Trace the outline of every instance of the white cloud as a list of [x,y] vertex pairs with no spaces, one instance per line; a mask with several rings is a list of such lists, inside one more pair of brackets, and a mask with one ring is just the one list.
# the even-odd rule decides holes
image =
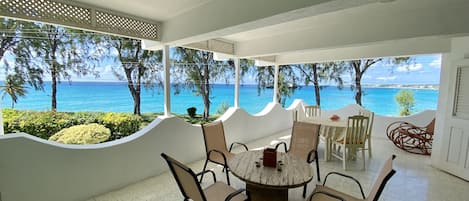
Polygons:
[[438,58],[432,61],[429,65],[432,67],[439,69],[441,68],[441,57]]
[[418,63],[414,64],[400,66],[395,70],[398,72],[407,72],[418,71],[422,69],[423,69],[423,68],[422,64]]
[[394,76],[388,76],[386,77],[378,77],[375,79],[380,80],[386,81],[393,80],[394,80],[398,77]]

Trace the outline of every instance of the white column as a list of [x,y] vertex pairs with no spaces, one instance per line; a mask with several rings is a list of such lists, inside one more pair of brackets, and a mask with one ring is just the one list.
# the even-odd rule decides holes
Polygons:
[[3,119],[2,108],[2,100],[0,96],[0,135],[4,135]]
[[170,116],[171,114],[171,110],[170,91],[171,86],[170,77],[170,68],[169,47],[168,45],[164,45],[163,50],[163,56],[164,76],[164,116]]
[[235,58],[234,60],[235,66],[235,79],[234,102],[234,106],[235,108],[239,108],[239,100],[240,82],[240,60],[239,58]]
[[279,91],[278,87],[279,71],[279,65],[277,64],[273,65],[275,66],[274,81],[274,85],[273,100],[274,103],[278,103],[278,95]]

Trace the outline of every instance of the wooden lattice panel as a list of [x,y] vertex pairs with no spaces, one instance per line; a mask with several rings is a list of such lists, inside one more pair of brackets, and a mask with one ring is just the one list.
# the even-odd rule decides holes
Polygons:
[[96,26],[99,26],[100,28],[109,30],[111,32],[122,34],[122,32],[127,33],[127,35],[140,35],[144,38],[158,38],[158,25],[147,23],[142,21],[116,15],[108,13],[96,11]]
[[97,8],[90,7],[85,5],[81,5],[73,2],[67,3],[64,1],[40,0],[0,0],[0,16],[11,17],[48,23],[56,24],[85,29],[127,36],[135,38],[155,40],[159,40],[159,23],[149,23],[149,22],[120,14],[116,14],[111,11],[103,11]]
[[1,13],[8,13],[15,17],[23,18],[36,20],[34,19],[52,20],[67,23],[67,26],[69,23],[78,24],[84,24],[91,25],[91,17],[90,10],[85,8],[74,6],[52,1],[46,0],[35,1],[27,0],[0,0],[1,5],[0,9]]

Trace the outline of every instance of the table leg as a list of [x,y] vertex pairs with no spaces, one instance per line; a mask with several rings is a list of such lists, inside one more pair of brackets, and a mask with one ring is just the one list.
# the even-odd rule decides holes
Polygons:
[[288,201],[288,189],[277,189],[263,188],[256,185],[246,184],[246,188],[249,193],[250,193],[251,199],[253,201]]

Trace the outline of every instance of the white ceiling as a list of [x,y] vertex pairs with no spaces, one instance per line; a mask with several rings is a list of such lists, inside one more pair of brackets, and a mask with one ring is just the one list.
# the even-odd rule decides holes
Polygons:
[[188,46],[198,44],[197,48],[216,51],[210,48],[209,40],[216,39],[232,43],[235,57],[256,57],[275,56],[280,63],[310,62],[335,59],[348,59],[364,57],[397,56],[402,55],[446,52],[449,48],[450,37],[469,35],[469,14],[466,10],[469,6],[469,0],[293,0],[133,0],[74,0],[77,2],[115,11],[153,21],[162,23],[161,41],[146,42],[146,47],[151,49],[160,48],[164,45],[179,46]]

